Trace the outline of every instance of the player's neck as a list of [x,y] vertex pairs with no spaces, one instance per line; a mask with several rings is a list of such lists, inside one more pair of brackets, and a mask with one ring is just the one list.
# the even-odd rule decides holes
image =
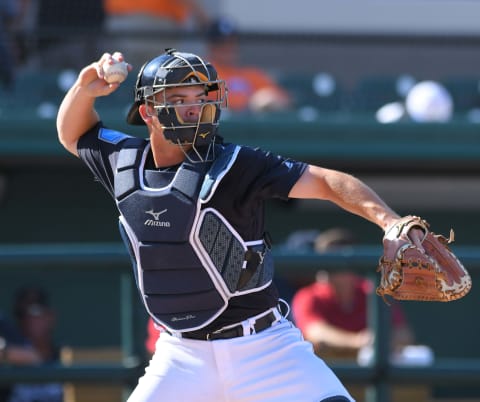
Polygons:
[[151,137],[151,146],[154,162],[156,167],[159,168],[170,166],[173,166],[179,164],[185,160],[185,155],[186,149],[184,150],[178,145],[172,143],[164,139],[156,139],[159,137]]

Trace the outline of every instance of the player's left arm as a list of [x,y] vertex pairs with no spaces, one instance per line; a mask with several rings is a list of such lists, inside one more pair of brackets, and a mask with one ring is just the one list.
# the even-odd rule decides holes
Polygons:
[[360,180],[349,174],[334,170],[323,168],[313,165],[308,165],[303,174],[289,192],[289,198],[316,199],[327,200],[352,213],[360,216],[378,225],[384,230],[395,222],[400,216],[388,206],[373,190]]

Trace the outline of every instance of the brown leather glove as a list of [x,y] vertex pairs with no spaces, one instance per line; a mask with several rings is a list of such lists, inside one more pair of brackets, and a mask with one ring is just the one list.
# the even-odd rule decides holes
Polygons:
[[[472,284],[470,276],[462,264],[447,245],[452,243],[454,234],[452,229],[448,239],[441,235],[437,235],[429,231],[429,224],[424,220],[416,216],[409,215],[400,219],[391,227],[387,230],[383,238],[384,253],[380,259],[377,271],[381,273],[380,283],[376,290],[377,294],[383,297],[387,295],[399,300],[436,301],[446,302],[460,299],[468,293]],[[412,242],[408,235],[409,231],[414,228],[419,229],[425,233],[422,242],[423,251]]]

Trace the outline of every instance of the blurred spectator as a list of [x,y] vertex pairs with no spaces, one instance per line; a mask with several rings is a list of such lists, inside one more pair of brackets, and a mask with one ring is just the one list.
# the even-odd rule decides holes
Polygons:
[[309,251],[313,250],[315,241],[320,233],[320,231],[315,229],[305,229],[303,230],[298,230],[293,232],[288,235],[282,247],[289,251]]
[[145,342],[145,349],[148,356],[152,356],[154,354],[155,350],[155,345],[161,332],[161,328],[155,326],[153,319],[149,316],[147,323],[147,338]]
[[[318,271],[315,282],[298,290],[292,301],[292,312],[295,321],[307,340],[311,341],[317,353],[323,357],[343,357],[356,358],[361,349],[373,344],[373,334],[367,325],[367,299],[373,288],[372,283],[366,279],[347,269],[341,269],[330,272]],[[350,231],[340,228],[333,228],[323,232],[316,238],[314,248],[316,252],[321,253],[339,250],[346,250],[357,242]],[[399,349],[413,342],[413,335],[403,313],[398,304],[392,304],[391,309],[393,330],[392,331],[392,351]]]
[[450,121],[453,115],[454,107],[452,96],[446,88],[441,84],[437,82],[429,80],[416,83],[408,92],[404,102],[395,102],[389,103],[383,106],[377,111],[376,116],[377,120],[382,123],[392,123],[402,121],[409,121],[419,123],[444,123]]
[[280,87],[270,75],[257,67],[241,66],[238,62],[239,53],[238,44],[238,32],[234,22],[227,18],[220,18],[211,24],[208,33],[208,41],[207,46],[208,60],[215,65],[220,78],[226,81],[228,92],[228,109],[234,112],[248,111],[257,112],[282,111],[291,107],[291,100],[287,91]]
[[103,0],[105,12],[107,16],[106,23],[107,30],[112,32],[117,31],[122,31],[126,32],[130,31],[159,30],[163,29],[168,30],[173,30],[181,28],[186,30],[193,26],[197,28],[202,28],[206,27],[209,21],[209,17],[207,13],[199,2],[195,0],[138,0],[134,1],[126,0]]
[[4,88],[9,89],[13,86],[14,79],[15,63],[14,41],[13,32],[13,24],[19,13],[19,2],[16,0],[0,0],[0,61],[1,59],[0,68],[0,83]]
[[32,50],[35,34],[36,24],[37,0],[16,0],[18,5],[18,13],[15,21],[13,25],[14,45],[15,58],[18,66],[22,66],[27,62]]
[[[14,306],[14,314],[17,321],[18,328],[25,341],[25,344],[29,344],[38,353],[42,365],[46,364],[59,362],[60,358],[60,350],[55,343],[54,338],[54,330],[56,323],[56,316],[49,303],[48,296],[43,289],[35,287],[26,287],[18,290],[15,297]],[[38,384],[32,383],[19,384],[12,385],[11,395],[7,402],[63,402],[63,384],[59,383],[42,383]]]
[[[40,363],[40,357],[36,351],[30,345],[26,344],[23,339],[13,325],[8,320],[0,311],[0,365],[27,365]],[[3,402],[7,401],[11,391],[11,386],[0,385],[0,401]]]
[[15,328],[4,315],[0,313],[0,361],[4,364],[19,365],[40,363],[40,356],[31,345],[27,344]]
[[[186,33],[198,31],[203,32],[209,24],[210,17],[199,0],[102,0],[106,16],[105,23],[105,30],[111,36],[105,44],[105,51],[121,51],[132,65],[138,64],[169,47],[176,48],[182,47],[178,38]],[[135,33],[147,34],[140,37],[135,37]],[[163,38],[158,35],[166,33],[170,36]],[[192,43],[187,48],[193,49]]]

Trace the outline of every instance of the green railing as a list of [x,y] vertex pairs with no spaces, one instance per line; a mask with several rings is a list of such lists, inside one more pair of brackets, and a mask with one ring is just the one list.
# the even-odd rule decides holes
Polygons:
[[[431,169],[438,173],[438,168],[448,167],[449,171],[461,169],[466,169],[470,172],[479,168],[480,140],[478,124],[472,124],[463,120],[457,120],[443,124],[417,124],[413,123],[379,124],[374,119],[359,115],[339,117],[327,116],[312,122],[304,122],[293,113],[285,115],[245,116],[234,116],[224,119],[221,124],[221,134],[228,141],[260,147],[289,157],[326,162],[336,165],[372,166],[386,169],[412,167],[417,171],[422,168]],[[58,142],[55,121],[51,119],[26,118],[23,108],[18,116],[19,111],[10,111],[8,117],[0,119],[0,158],[31,157],[65,158],[73,160]],[[121,115],[109,116],[110,112],[104,114],[104,123],[113,128],[124,131],[133,135],[144,136],[146,132],[141,128],[128,126]]]
[[[133,278],[129,271],[124,269],[130,262],[122,244],[108,243],[104,244],[44,244],[4,245],[0,246],[0,269],[14,269],[20,266],[41,267],[56,270],[68,263],[71,270],[76,267],[105,266],[121,275],[120,285],[121,296],[122,344],[125,358],[121,364],[98,364],[65,366],[59,365],[39,368],[31,367],[0,367],[0,383],[53,381],[113,383],[121,384],[128,388],[133,387],[144,368],[144,362],[135,351],[133,300]],[[441,385],[447,383],[451,386],[477,385],[480,378],[480,359],[435,359],[433,364],[426,366],[397,366],[390,363],[388,358],[389,310],[382,298],[373,295],[369,301],[369,319],[376,333],[373,360],[369,366],[359,366],[355,364],[332,364],[332,368],[344,382],[364,384],[368,386],[367,398],[369,402],[390,402],[390,386],[396,384],[420,384]],[[378,279],[378,275],[372,267],[376,266],[381,251],[380,247],[370,246],[359,246],[350,249],[346,252],[327,253],[320,255],[313,253],[291,253],[279,248],[274,249],[277,271],[285,276],[303,273],[313,273],[320,265],[322,269],[333,270],[348,267]],[[480,249],[475,247],[456,247],[455,252],[474,275],[480,267]]]

